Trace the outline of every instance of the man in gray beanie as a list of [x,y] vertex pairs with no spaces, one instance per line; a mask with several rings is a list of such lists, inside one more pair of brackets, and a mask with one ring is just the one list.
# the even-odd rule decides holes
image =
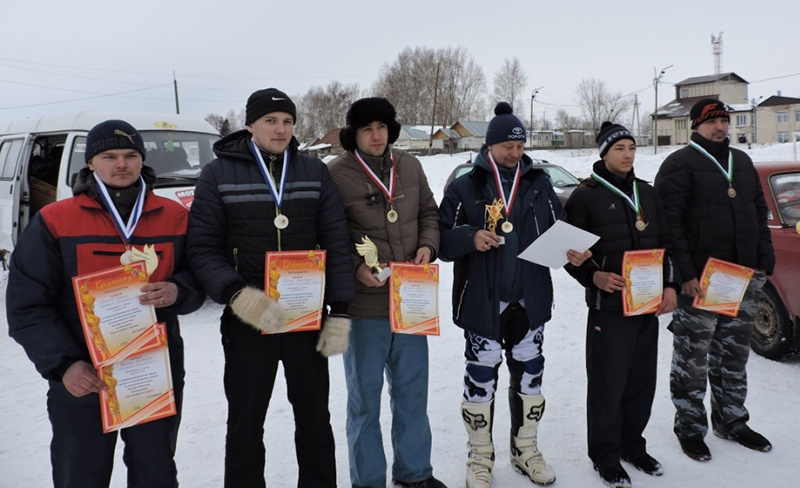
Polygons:
[[355,246],[366,236],[376,245],[380,264],[392,261],[426,264],[435,259],[439,243],[437,207],[420,162],[407,152],[390,147],[401,131],[394,108],[386,98],[370,97],[354,101],[346,115],[346,127],[340,131],[340,141],[347,152],[330,162],[329,167],[343,200],[350,232],[352,263],[356,279],[356,297],[350,309],[353,320],[350,349],[344,355],[345,372],[348,390],[347,431],[351,485],[362,487],[386,487],[387,465],[381,438],[380,409],[384,370],[390,386],[394,460],[392,475],[395,486],[437,488],[445,486],[433,476],[431,462],[431,432],[427,411],[428,373],[428,347],[426,336],[392,333],[389,323],[390,287],[374,276],[362,257],[355,253]]
[[[515,469],[536,484],[546,485],[555,481],[555,474],[537,447],[537,428],[545,409],[545,400],[540,390],[544,368],[543,345],[544,324],[550,319],[553,301],[549,268],[516,258],[518,254],[565,215],[547,174],[536,167],[524,151],[526,130],[507,102],[499,102],[482,147],[469,174],[453,181],[446,191],[440,209],[441,259],[454,262],[453,319],[455,324],[464,329],[466,367],[461,415],[469,437],[466,482],[467,488],[490,488],[495,455],[492,437],[494,401],[502,355],[504,349],[511,378],[508,395],[511,414],[511,462]],[[591,255],[570,250],[567,256],[570,263],[579,266]]]
[[[187,249],[194,272],[212,299],[226,306],[220,322],[226,361],[224,383],[229,408],[226,439],[225,486],[264,487],[265,448],[263,440],[265,419],[279,365],[282,361],[296,425],[295,439],[299,472],[298,486],[336,487],[335,449],[328,407],[329,391],[328,356],[347,350],[350,325],[347,306],[353,298],[354,288],[346,222],[338,192],[324,162],[298,152],[293,130],[296,119],[296,106],[284,92],[271,88],[252,93],[246,104],[246,128],[228,135],[213,145],[217,158],[204,167],[198,182],[190,215]],[[270,252],[323,249],[327,252],[325,302],[322,330],[277,333],[285,323],[283,306],[265,294],[265,253]]]

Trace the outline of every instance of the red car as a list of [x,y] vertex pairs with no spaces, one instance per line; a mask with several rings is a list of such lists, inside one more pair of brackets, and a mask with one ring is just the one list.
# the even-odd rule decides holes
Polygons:
[[792,355],[800,349],[800,162],[765,162],[756,164],[769,209],[768,220],[776,256],[776,265],[774,273],[768,280],[760,297],[751,346],[756,353],[771,359],[780,359]]

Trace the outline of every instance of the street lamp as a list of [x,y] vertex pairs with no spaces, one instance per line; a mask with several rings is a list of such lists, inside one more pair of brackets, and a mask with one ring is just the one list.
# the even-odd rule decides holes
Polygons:
[[654,154],[657,154],[658,139],[657,131],[658,109],[658,87],[664,74],[666,70],[672,67],[674,65],[670,65],[662,69],[656,76],[657,71],[654,66],[654,77],[653,82],[655,90],[655,106],[653,122],[653,134],[654,150]]
[[532,93],[531,99],[530,118],[530,137],[531,139],[530,144],[530,148],[533,149],[533,126],[534,128],[533,120],[533,116],[534,102],[535,98],[538,93],[544,86],[539,87],[534,89]]

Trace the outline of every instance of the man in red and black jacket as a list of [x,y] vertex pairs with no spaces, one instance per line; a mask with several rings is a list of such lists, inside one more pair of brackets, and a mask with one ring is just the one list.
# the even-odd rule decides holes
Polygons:
[[97,487],[110,485],[117,432],[103,434],[98,392],[105,387],[93,367],[82,329],[71,280],[75,276],[119,266],[121,256],[129,249],[153,245],[159,264],[150,277],[150,283],[142,288],[141,303],[155,307],[158,321],[166,323],[172,379],[178,410],[177,415],[123,429],[120,434],[125,442],[124,460],[128,468],[129,486],[177,486],[177,471],[174,460],[183,388],[183,346],[177,315],[193,312],[202,305],[204,297],[188,268],[183,253],[189,216],[182,205],[152,193],[155,172],[143,164],[146,152],[141,136],[129,123],[119,120],[109,120],[94,127],[87,136],[85,157],[87,164],[80,172],[71,198],[48,205],[35,216],[22,234],[11,258],[6,305],[10,336],[21,344],[41,375],[49,381],[48,411],[53,430],[51,449],[54,485],[58,487]]

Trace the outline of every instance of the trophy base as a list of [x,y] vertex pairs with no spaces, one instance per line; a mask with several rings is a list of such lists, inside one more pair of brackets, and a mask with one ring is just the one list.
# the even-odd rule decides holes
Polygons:
[[389,277],[392,273],[391,269],[389,268],[382,268],[379,272],[377,271],[373,272],[373,275],[378,281],[382,282]]

